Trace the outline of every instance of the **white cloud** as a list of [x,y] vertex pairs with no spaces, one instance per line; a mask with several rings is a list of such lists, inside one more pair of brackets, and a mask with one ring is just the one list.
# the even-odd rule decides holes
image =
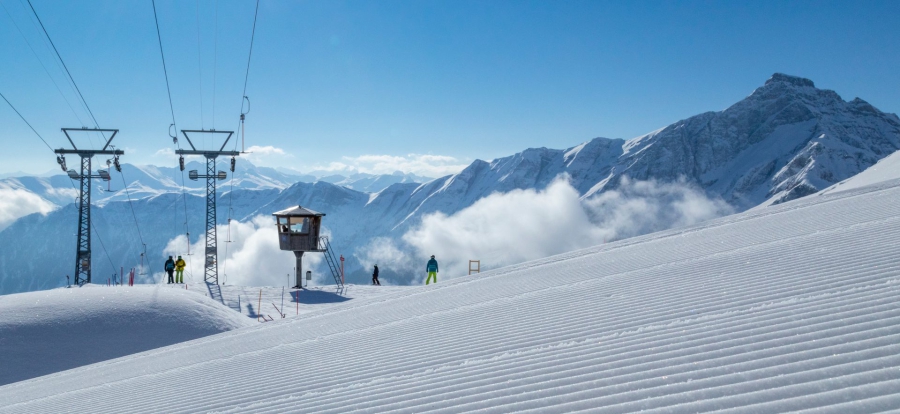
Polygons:
[[50,188],[46,190],[46,194],[58,197],[70,197],[76,201],[80,194],[79,190],[72,188]]
[[372,174],[390,174],[397,171],[435,178],[457,173],[469,165],[456,158],[448,156],[424,154],[408,154],[404,156],[386,155],[363,155],[355,157],[343,157],[341,162],[332,162],[325,166],[318,166],[313,170],[328,171],[336,173],[352,173],[356,172]]
[[246,149],[246,153],[242,154],[243,157],[256,164],[262,164],[269,162],[288,159],[293,157],[292,155],[284,151],[283,149],[272,146],[251,146]]
[[453,277],[467,274],[468,260],[480,260],[484,270],[541,258],[618,239],[671,228],[690,225],[729,213],[732,209],[724,202],[707,198],[703,193],[682,182],[661,184],[651,181],[635,181],[623,180],[621,189],[606,192],[587,200],[580,200],[578,192],[564,179],[558,179],[543,191],[517,190],[502,194],[493,194],[451,216],[439,213],[424,216],[420,225],[404,234],[402,240],[423,263],[433,253],[441,265],[441,276]]
[[0,230],[6,228],[16,220],[24,216],[35,213],[39,213],[45,215],[54,210],[57,206],[35,194],[23,189],[0,189]]
[[156,156],[169,157],[176,157],[175,150],[171,148],[163,148],[158,150],[157,150],[154,155]]
[[374,266],[378,264],[381,274],[379,280],[383,285],[396,284],[398,281],[391,280],[391,277],[384,274],[387,269],[391,273],[397,273],[414,274],[414,269],[415,265],[408,252],[400,248],[392,239],[385,237],[376,237],[364,246],[359,248],[354,252],[354,256],[358,259],[364,271],[371,272]]
[[245,150],[247,152],[260,155],[287,155],[287,153],[282,149],[272,146],[251,146]]
[[671,183],[659,183],[655,181],[633,181],[624,176],[619,189],[598,194],[583,202],[591,216],[592,221],[601,227],[613,230],[613,237],[620,239],[672,228],[689,226],[713,218],[732,213],[733,209],[721,199],[710,199],[700,190],[682,181]]
[[[174,149],[170,148],[163,148],[156,151],[153,156],[156,158],[160,158],[170,162],[178,159],[178,155],[176,154]],[[187,160],[197,160],[204,158],[200,155],[187,155],[183,157]]]
[[[286,286],[290,274],[291,287],[294,281],[295,258],[292,252],[279,250],[276,227],[272,218],[267,216],[258,216],[247,222],[232,221],[230,231],[231,243],[227,243],[229,228],[226,224],[217,226],[219,271],[219,280],[230,285],[255,286]],[[190,247],[191,256],[187,255],[188,249],[186,235],[181,235],[169,241],[163,254],[175,256],[182,255],[189,267],[185,270],[185,281],[191,283],[203,283],[204,263],[205,238],[202,234]],[[330,274],[323,273],[323,256],[319,254],[304,254],[303,259],[303,271],[312,270],[314,275],[314,284],[331,280]],[[154,275],[156,281],[163,280],[163,273],[158,273]]]

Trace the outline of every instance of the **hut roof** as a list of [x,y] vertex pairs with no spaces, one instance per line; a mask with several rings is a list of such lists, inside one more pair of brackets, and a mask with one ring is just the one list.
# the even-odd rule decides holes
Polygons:
[[325,214],[298,205],[298,206],[293,207],[273,213],[274,216],[292,216],[296,217],[298,216],[302,217],[305,216],[325,216]]

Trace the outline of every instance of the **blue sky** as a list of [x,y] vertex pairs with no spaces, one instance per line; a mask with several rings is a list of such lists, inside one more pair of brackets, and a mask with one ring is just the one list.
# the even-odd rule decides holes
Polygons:
[[[397,169],[433,176],[452,171],[476,158],[491,159],[534,147],[567,148],[594,137],[631,138],[704,111],[721,110],[746,96],[776,71],[806,77],[848,99],[859,96],[885,112],[900,112],[900,25],[900,2],[754,1],[685,2],[603,1],[261,1],[247,91],[252,106],[246,122],[246,145],[261,147],[246,156],[258,164],[303,170],[354,168],[374,173]],[[150,0],[79,1],[31,0],[101,126],[122,130],[114,142],[126,150],[125,163],[174,164],[167,130],[171,118]],[[157,7],[178,128],[237,129],[255,2],[247,0],[158,1]],[[0,0],[0,90],[55,148],[67,142],[58,128],[86,126],[88,118],[59,68],[23,0]],[[53,155],[4,103],[0,107],[0,138],[6,147],[0,171],[46,172],[56,167]]]

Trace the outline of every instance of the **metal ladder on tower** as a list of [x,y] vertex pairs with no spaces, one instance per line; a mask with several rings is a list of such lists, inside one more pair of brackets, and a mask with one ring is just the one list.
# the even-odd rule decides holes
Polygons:
[[324,247],[324,254],[326,262],[331,272],[337,286],[343,287],[342,279],[340,273],[340,268],[338,267],[338,263],[333,253],[328,237],[319,237],[320,246]]

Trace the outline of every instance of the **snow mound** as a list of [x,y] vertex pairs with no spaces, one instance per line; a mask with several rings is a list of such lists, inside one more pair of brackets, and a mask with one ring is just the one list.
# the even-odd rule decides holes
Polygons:
[[900,215],[900,187],[862,189],[797,200],[712,221],[696,227],[657,233],[422,287],[394,295],[351,301],[299,318],[281,320],[0,387],[0,412],[255,412],[573,412],[785,412],[789,411],[870,412],[900,410]]
[[0,385],[19,381],[235,329],[258,324],[197,292],[180,289],[167,289],[160,286],[111,287],[87,285],[83,288],[59,289],[0,296]]

